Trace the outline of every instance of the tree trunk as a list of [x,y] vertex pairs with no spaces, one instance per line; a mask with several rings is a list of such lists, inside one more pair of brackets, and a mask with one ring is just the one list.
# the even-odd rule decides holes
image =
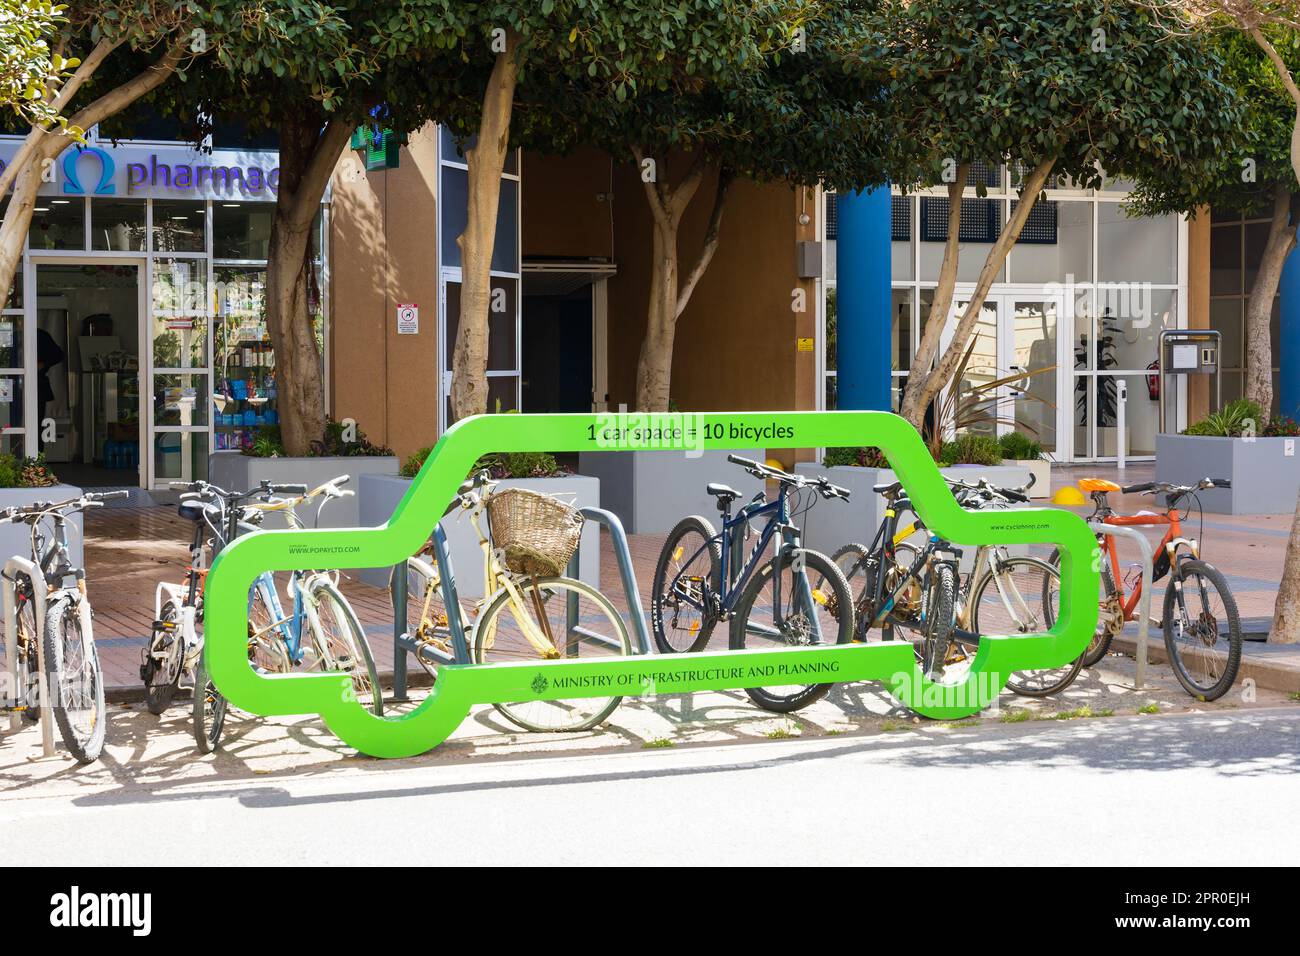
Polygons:
[[[661,165],[662,177],[643,184],[653,214],[651,279],[646,328],[639,355],[636,386],[636,410],[644,412],[667,412],[671,403],[671,378],[676,322],[689,303],[695,289],[709,266],[719,244],[721,221],[735,172],[725,165],[719,168],[714,201],[701,247],[684,280],[679,281],[680,263],[677,242],[681,221],[705,174],[708,164],[702,153],[697,153],[684,179],[674,188],[669,181],[666,161]],[[632,151],[640,166],[645,154],[637,147]]]
[[676,248],[678,223],[655,223],[653,227],[651,277],[646,328],[639,355],[636,385],[636,410],[646,412],[665,412],[669,410],[672,366],[677,308],[678,266]]
[[[1245,397],[1260,404],[1265,420],[1270,416],[1273,402],[1271,322],[1272,310],[1286,260],[1296,243],[1296,225],[1291,222],[1292,188],[1288,185],[1278,185],[1274,187],[1272,215],[1268,237],[1254,282],[1251,288],[1246,311],[1246,339],[1247,343]],[[1256,428],[1261,430],[1265,422],[1257,422]]]
[[295,457],[309,454],[313,442],[323,440],[326,420],[321,353],[314,326],[315,312],[310,302],[315,219],[326,184],[346,145],[351,128],[337,118],[326,123],[314,110],[289,107],[282,112],[280,124],[280,183],[270,231],[267,270],[267,325],[275,357],[275,373],[281,437],[286,453]]
[[[958,272],[962,199],[969,174],[970,163],[963,163],[957,166],[954,181],[948,185],[949,206],[948,215],[948,229],[940,271],[930,310],[923,327],[917,352],[911,364],[911,372],[921,371],[926,372],[932,370],[952,301]],[[920,432],[927,407],[919,402],[925,376],[909,375],[899,413]]]
[[468,172],[468,212],[466,228],[456,241],[461,252],[462,274],[460,313],[452,364],[451,413],[455,420],[487,412],[487,371],[491,285],[490,271],[496,233],[501,177],[508,153],[511,120],[518,70],[516,59],[519,37],[514,31],[508,31],[505,49],[498,54],[485,91],[478,137],[474,147],[466,152]]
[[29,231],[40,183],[40,172],[47,150],[38,149],[30,161],[16,173],[13,190],[4,209],[4,218],[0,228],[0,302],[6,302],[22,257],[24,244]]
[[[972,296],[959,320],[951,342],[932,371],[923,372],[915,398],[920,416],[956,372],[981,312],[986,296],[998,273],[1002,268],[1046,182],[1055,161],[1054,157],[1041,161],[1027,176],[1014,211],[1002,229],[987,256],[976,283]],[[909,392],[916,373],[915,369],[909,377]]]
[[1292,644],[1300,642],[1300,500],[1298,500],[1290,535],[1278,592],[1273,623],[1269,639],[1270,643]]

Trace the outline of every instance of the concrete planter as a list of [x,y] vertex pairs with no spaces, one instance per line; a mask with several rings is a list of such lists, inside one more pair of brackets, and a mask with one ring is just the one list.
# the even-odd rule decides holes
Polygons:
[[[441,521],[446,536],[460,598],[475,599],[483,597],[483,557],[473,526],[461,510],[455,508]],[[398,504],[410,488],[411,480],[399,476],[363,475],[360,480],[360,526],[373,527],[387,522]],[[600,481],[577,474],[550,478],[506,479],[499,483],[499,488],[519,487],[559,497],[580,507],[600,507]],[[599,526],[589,522],[582,534],[579,558],[579,578],[599,588],[600,554]],[[357,576],[366,583],[384,587],[388,585],[390,568],[360,570]]]
[[[812,477],[825,475],[834,483],[851,491],[851,500],[820,500],[804,517],[803,542],[809,548],[829,555],[846,543],[858,543],[869,547],[883,519],[883,499],[872,490],[875,485],[891,483],[897,479],[893,470],[850,466],[825,467],[815,463],[796,464],[796,473]],[[1008,487],[1022,486],[1028,479],[1028,469],[1020,465],[1010,466],[957,465],[940,469],[945,476],[967,481],[986,478],[993,484]]]
[[[343,474],[351,476],[351,481],[343,487],[353,490],[357,494],[328,502],[321,516],[319,527],[326,528],[358,527],[364,524],[360,517],[360,477],[367,475],[397,475],[400,461],[395,457],[293,457],[263,458],[247,456],[237,451],[223,451],[212,454],[209,459],[209,481],[227,490],[243,490],[255,488],[262,480],[278,483],[300,483],[312,488]],[[308,509],[299,515],[310,522],[316,516]],[[282,527],[269,517],[265,527]]]
[[[1260,437],[1253,439],[1162,434],[1157,436],[1156,480],[1190,485],[1206,477],[1231,479],[1231,489],[1208,489],[1198,494],[1205,511],[1224,514],[1288,514],[1294,511],[1300,486],[1300,439]],[[1286,454],[1288,441],[1292,450],[1291,456]]]
[[[51,486],[36,488],[0,488],[0,509],[17,506],[25,506],[40,502],[56,502],[78,497],[84,489],[66,484],[59,484]],[[0,566],[13,555],[31,559],[30,530],[28,524],[0,523]],[[82,514],[68,517],[68,538],[69,552],[72,564],[77,567],[84,567],[84,528]],[[48,521],[44,527],[49,528]]]
[[1010,468],[1026,468],[1035,480],[1029,494],[1032,499],[1049,499],[1051,495],[1051,463],[1043,459],[1028,460],[1008,459],[1002,459],[1002,466]]
[[734,451],[632,451],[582,452],[579,458],[579,474],[599,478],[604,508],[618,515],[628,534],[668,532],[683,517],[693,514],[704,515],[717,524],[715,500],[706,494],[706,485],[711,482],[725,483],[740,492],[742,504],[764,489],[764,483],[726,460],[730,453],[761,462],[765,460],[765,452],[756,448]]

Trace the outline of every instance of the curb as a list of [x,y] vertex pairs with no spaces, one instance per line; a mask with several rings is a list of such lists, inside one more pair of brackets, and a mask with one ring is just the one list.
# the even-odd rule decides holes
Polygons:
[[[1249,642],[1244,642],[1243,652],[1238,677],[1238,684],[1244,679],[1252,679],[1258,687],[1291,693],[1300,692],[1300,646],[1297,646],[1296,661],[1269,660],[1265,657],[1249,654]],[[1148,663],[1168,663],[1163,639],[1148,636]],[[1137,641],[1135,636],[1117,635],[1112,642],[1112,651],[1119,651],[1132,658],[1136,653]]]

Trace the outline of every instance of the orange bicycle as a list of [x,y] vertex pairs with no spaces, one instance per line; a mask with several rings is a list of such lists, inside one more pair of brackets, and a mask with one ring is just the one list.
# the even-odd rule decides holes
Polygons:
[[[1229,480],[1205,478],[1190,487],[1163,482],[1147,482],[1123,487],[1105,479],[1081,479],[1078,487],[1092,497],[1095,507],[1088,520],[1119,526],[1166,526],[1166,531],[1153,558],[1153,583],[1171,575],[1164,597],[1162,629],[1169,660],[1180,682],[1191,695],[1207,701],[1222,697],[1235,681],[1242,653],[1242,637],[1237,604],[1221,571],[1200,559],[1198,539],[1183,536],[1181,522],[1192,510],[1182,505],[1190,497],[1200,511],[1198,492],[1209,488],[1230,486]],[[1092,666],[1106,654],[1115,635],[1121,632],[1126,622],[1135,620],[1143,588],[1139,569],[1126,580],[1121,573],[1116,542],[1112,535],[1098,534],[1101,556],[1101,610],[1097,632],[1084,655],[1085,666]],[[1109,493],[1164,495],[1164,513],[1145,512],[1129,515],[1115,513],[1107,498]],[[1053,553],[1051,562],[1059,565],[1059,554]]]

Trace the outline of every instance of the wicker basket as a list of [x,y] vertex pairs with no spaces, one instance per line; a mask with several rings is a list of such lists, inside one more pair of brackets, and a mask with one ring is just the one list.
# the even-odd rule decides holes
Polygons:
[[504,564],[511,573],[540,576],[562,576],[578,546],[584,521],[578,509],[551,496],[522,488],[509,488],[493,492],[487,502],[493,545],[503,557]]

